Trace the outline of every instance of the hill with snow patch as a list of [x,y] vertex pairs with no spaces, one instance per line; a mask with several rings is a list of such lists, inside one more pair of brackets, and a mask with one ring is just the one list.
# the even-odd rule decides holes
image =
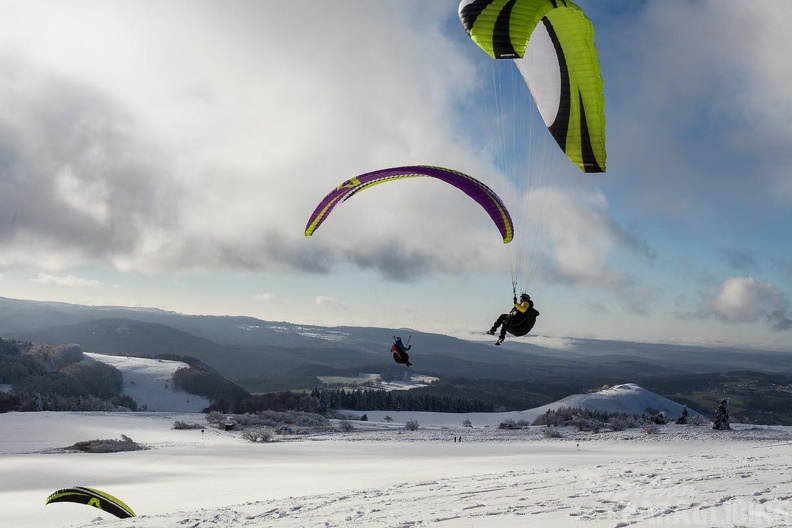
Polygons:
[[[645,415],[650,416],[662,412],[668,417],[677,417],[681,415],[683,409],[683,405],[649,391],[633,383],[627,383],[603,389],[592,393],[571,395],[556,402],[533,409],[532,412],[542,414],[549,410],[556,410],[561,407],[577,408],[608,413],[621,413],[633,415]],[[700,414],[696,412],[689,409],[689,414]]]
[[175,389],[171,381],[173,373],[180,368],[186,368],[190,366],[184,362],[159,359],[150,359],[126,356],[113,356],[101,354],[84,352],[87,361],[99,361],[115,367],[123,374],[123,388],[122,393],[131,397],[136,401],[141,410],[164,412],[199,412],[210,405],[211,401],[207,398]]

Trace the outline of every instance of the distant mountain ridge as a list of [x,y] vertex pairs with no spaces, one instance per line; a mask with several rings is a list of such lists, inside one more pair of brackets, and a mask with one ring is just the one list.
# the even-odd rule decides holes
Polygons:
[[[197,358],[251,393],[316,387],[320,376],[355,376],[360,373],[378,373],[386,380],[403,376],[405,368],[392,362],[389,350],[394,329],[362,327],[325,327],[264,320],[242,316],[196,316],[155,309],[102,307],[0,298],[0,337],[56,344],[77,343],[86,352],[139,355],[169,354]],[[412,372],[438,377],[442,380],[465,379],[475,381],[469,386],[478,391],[481,381],[490,380],[488,394],[495,396],[499,382],[536,382],[557,384],[555,392],[637,381],[645,386],[649,377],[668,394],[681,394],[673,380],[694,377],[685,392],[698,402],[701,391],[719,387],[708,382],[709,374],[742,371],[765,373],[762,381],[771,391],[778,375],[792,376],[792,353],[569,338],[570,346],[558,350],[509,339],[503,347],[494,347],[489,336],[481,335],[481,341],[403,329],[412,335]],[[763,413],[774,412],[788,403],[780,395],[769,410],[765,405],[766,393],[747,400]],[[526,389],[512,389],[512,395]],[[575,380],[569,388],[567,380]]]
[[[277,371],[297,365],[316,362],[336,368],[345,368],[359,365],[388,363],[392,329],[364,327],[326,327],[269,321],[243,316],[212,316],[188,315],[156,309],[113,307],[98,307],[52,302],[20,300],[0,297],[0,337],[27,339],[46,342],[79,342],[84,349],[107,353],[140,352],[152,347],[162,354],[193,349],[202,355],[220,354],[225,351],[241,355],[264,352],[271,369]],[[792,374],[792,353],[615,341],[574,339],[575,347],[559,351],[527,343],[507,342],[507,346],[496,349],[487,341],[468,341],[449,336],[408,330],[413,334],[414,353],[421,361],[417,368],[481,377],[480,373],[500,370],[505,379],[524,378],[523,370],[563,367],[571,371],[590,372],[601,364],[610,370],[661,369],[666,372],[693,373],[735,370],[754,370],[771,373]],[[520,374],[516,378],[507,372],[515,367]]]

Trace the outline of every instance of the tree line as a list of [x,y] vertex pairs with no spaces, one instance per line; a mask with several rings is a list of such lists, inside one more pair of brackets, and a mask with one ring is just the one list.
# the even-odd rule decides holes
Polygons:
[[309,393],[302,393],[286,391],[258,394],[232,401],[220,400],[213,403],[208,410],[222,413],[243,414],[252,414],[267,411],[294,411],[318,414],[326,414],[332,410],[354,410],[419,411],[457,413],[480,412],[494,412],[494,404],[480,399],[427,394],[415,394],[410,391],[386,391],[382,389],[357,389],[353,390],[316,388]]
[[443,395],[413,393],[412,391],[387,391],[380,389],[357,389],[353,390],[333,389],[321,389],[317,388],[311,392],[311,396],[315,398],[324,406],[330,409],[363,410],[408,411],[442,412],[453,413],[484,412],[495,412],[494,403],[475,398],[459,397]]

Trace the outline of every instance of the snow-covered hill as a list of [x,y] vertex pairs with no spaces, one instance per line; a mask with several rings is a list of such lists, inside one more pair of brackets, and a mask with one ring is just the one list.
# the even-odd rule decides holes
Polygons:
[[[555,410],[561,407],[577,408],[612,413],[622,413],[634,415],[652,415],[662,412],[668,417],[677,417],[682,413],[683,405],[649,391],[633,383],[628,383],[610,387],[606,387],[597,392],[592,393],[571,395],[556,402],[534,409],[533,412],[543,413],[549,410]],[[689,409],[689,414],[699,414],[694,411]]]
[[133,398],[137,403],[141,410],[165,412],[198,412],[210,405],[211,401],[206,398],[174,389],[171,380],[172,375],[177,369],[190,367],[184,362],[157,359],[150,359],[126,356],[114,356],[85,352],[86,361],[100,361],[116,368],[123,374],[123,393]]
[[[366,413],[369,420],[379,421],[389,416],[396,421],[416,420],[421,424],[429,424],[447,426],[458,426],[464,419],[478,425],[498,425],[506,420],[531,422],[549,410],[556,410],[561,407],[580,408],[607,413],[622,413],[638,415],[651,415],[663,411],[668,419],[675,419],[681,414],[683,406],[664,397],[660,396],[632,383],[627,383],[606,388],[594,393],[571,395],[552,403],[529,410],[495,413],[469,413],[461,414],[401,411],[370,411]],[[700,414],[692,409],[688,409],[691,416]]]

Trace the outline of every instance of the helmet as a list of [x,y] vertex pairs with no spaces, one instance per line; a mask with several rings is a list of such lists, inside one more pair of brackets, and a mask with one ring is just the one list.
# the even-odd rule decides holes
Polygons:
[[396,337],[396,339],[395,337],[396,341],[401,341],[401,337]]
[[521,293],[520,299],[525,301],[529,301],[531,300],[529,295],[527,293],[523,293],[522,295]]

